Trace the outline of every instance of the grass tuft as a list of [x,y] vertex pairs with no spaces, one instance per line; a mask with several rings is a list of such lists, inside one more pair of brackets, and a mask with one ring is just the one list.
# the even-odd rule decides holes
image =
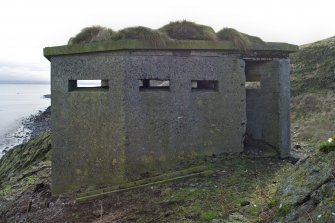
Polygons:
[[246,51],[250,48],[250,42],[247,36],[232,28],[224,28],[218,32],[217,35],[218,39],[221,40],[231,41],[235,46],[241,50]]
[[165,34],[159,31],[151,29],[146,27],[139,26],[137,27],[132,27],[121,30],[117,33],[114,34],[112,38],[113,40],[126,39],[133,39],[144,40],[149,42],[156,46],[160,46],[164,45],[169,41],[170,41],[169,37]]
[[211,27],[197,24],[195,23],[184,20],[182,21],[170,22],[170,23],[166,25],[159,29],[162,32],[169,36],[170,38],[180,40],[215,40],[216,38],[215,32]]
[[112,29],[100,26],[93,26],[84,28],[76,36],[71,38],[68,42],[69,45],[74,44],[81,44],[112,40],[113,41],[129,39],[132,40],[143,40],[155,46],[165,46],[169,41],[178,40],[198,40],[215,41],[219,40],[230,41],[238,48],[246,52],[250,47],[250,43],[253,46],[263,46],[265,43],[260,38],[241,33],[234,29],[229,28],[225,28],[216,33],[211,27],[184,20],[180,21],[171,22],[157,30],[152,29],[142,26],[125,28],[115,33]]
[[90,26],[92,27],[87,27],[82,29],[75,37],[70,38],[70,39],[68,42],[69,45],[76,44],[88,43],[102,41],[108,40],[113,35],[114,31],[111,29],[100,26]]
[[319,146],[319,150],[322,152],[327,153],[333,151],[335,151],[335,136],[334,136],[328,140],[330,140],[331,141],[322,142]]

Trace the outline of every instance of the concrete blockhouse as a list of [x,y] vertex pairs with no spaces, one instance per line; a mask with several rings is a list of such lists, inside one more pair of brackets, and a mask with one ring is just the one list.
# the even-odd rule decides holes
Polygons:
[[[44,48],[44,55],[51,61],[52,129],[52,190],[54,194],[75,190],[83,186],[116,185],[138,179],[147,174],[152,175],[167,172],[177,167],[181,161],[199,156],[209,156],[225,153],[240,153],[247,147],[255,147],[259,149],[267,146],[277,150],[281,157],[289,156],[290,149],[290,132],[289,109],[290,92],[289,73],[289,53],[296,50],[296,46],[284,43],[265,43],[260,46],[252,44],[248,50],[241,50],[228,41],[175,40],[160,46],[154,45],[142,40],[119,40],[85,44],[78,44]],[[81,80],[101,80],[100,85],[91,89],[79,84]]]

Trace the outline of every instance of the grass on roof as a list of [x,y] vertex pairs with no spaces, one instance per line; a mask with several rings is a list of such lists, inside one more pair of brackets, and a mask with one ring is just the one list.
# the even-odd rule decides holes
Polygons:
[[247,37],[236,30],[231,28],[225,28],[221,30],[217,33],[217,36],[220,41],[221,40],[231,41],[236,47],[244,51],[246,51],[248,50],[250,46],[250,42],[248,38]]
[[99,26],[90,26],[92,27],[87,27],[82,29],[75,37],[70,38],[70,39],[68,42],[69,45],[73,44],[88,43],[103,41],[110,39],[114,32],[113,30],[105,27]]
[[143,40],[155,46],[164,46],[167,42],[175,40],[196,40],[219,41],[228,41],[234,44],[234,46],[242,51],[246,51],[253,46],[264,46],[265,44],[260,38],[248,35],[231,28],[225,28],[216,33],[211,27],[194,23],[189,21],[184,20],[182,21],[171,22],[157,30],[152,29],[142,26],[126,28],[116,32],[108,28],[100,26],[95,26],[84,28],[74,37],[69,40],[68,44],[79,44],[106,41],[114,41],[128,39]]
[[232,42],[235,46],[241,50],[246,51],[253,45],[263,45],[265,44],[261,38],[242,33],[232,28],[224,28],[218,32],[216,34],[218,39]]
[[156,46],[161,46],[166,44],[166,42],[170,41],[169,37],[165,34],[157,30],[154,30],[146,27],[140,26],[136,27],[134,27],[126,28],[114,34],[112,38],[113,40],[126,39],[138,39],[147,41],[151,43]]
[[180,21],[172,22],[166,25],[159,29],[162,32],[167,34],[170,38],[180,40],[215,40],[216,38],[215,32],[211,27],[197,24],[196,23],[183,20],[184,21]]

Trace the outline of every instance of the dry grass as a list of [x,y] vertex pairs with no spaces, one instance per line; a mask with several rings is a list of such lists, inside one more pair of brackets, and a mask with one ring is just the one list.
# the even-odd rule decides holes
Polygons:
[[150,29],[150,28],[140,26],[138,27],[132,27],[121,30],[113,36],[114,41],[115,40],[120,39],[136,39],[148,41],[148,42],[154,44],[152,45],[160,46],[164,45],[169,41],[170,41],[169,37],[165,34],[159,31]]
[[326,140],[334,135],[335,135],[335,92],[330,91],[326,93],[308,93],[297,96],[292,98],[291,103],[291,108],[292,130],[293,140],[299,143],[301,141],[307,141],[315,143],[319,143]]
[[215,32],[211,27],[197,24],[195,23],[184,20],[182,21],[170,22],[170,23],[166,25],[159,29],[162,32],[167,34],[170,38],[180,40],[215,40],[216,38]]
[[98,42],[103,41],[110,40],[115,33],[112,29],[105,28],[105,29],[100,30],[94,37],[93,35],[91,42]]
[[316,42],[311,44],[301,46],[299,50],[295,53],[290,54],[290,58],[292,67],[291,83],[292,89],[292,94],[297,95],[309,92],[313,93],[324,92],[330,90],[334,92],[335,90],[335,35],[334,37]]
[[260,38],[256,36],[252,36],[244,33],[240,33],[247,38],[251,44],[265,45],[265,42]]
[[218,39],[221,40],[231,41],[235,46],[241,50],[246,51],[248,50],[250,46],[250,42],[247,36],[246,36],[234,29],[230,28],[224,28],[218,32],[217,35]]
[[91,27],[87,27],[83,29],[74,37],[69,40],[68,44],[73,44],[88,43],[100,41],[104,41],[110,39],[114,32],[113,30],[105,27],[99,26],[93,26]]
[[166,45],[167,42],[175,40],[203,40],[212,41],[223,40],[232,42],[235,46],[241,50],[246,51],[250,48],[250,44],[256,45],[265,44],[260,38],[241,33],[234,29],[229,28],[225,28],[216,33],[211,27],[194,23],[189,21],[184,20],[182,21],[171,22],[157,30],[152,29],[142,26],[126,28],[116,32],[111,29],[100,26],[95,26],[84,28],[74,37],[69,40],[68,44],[77,44],[88,43],[111,40],[114,41],[128,39],[143,40],[155,46],[161,46]]

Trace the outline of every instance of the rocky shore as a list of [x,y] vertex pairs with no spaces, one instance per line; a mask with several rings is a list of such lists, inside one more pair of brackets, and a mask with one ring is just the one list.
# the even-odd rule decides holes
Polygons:
[[21,123],[21,126],[11,135],[9,137],[15,138],[15,141],[7,145],[2,152],[3,154],[7,152],[8,152],[8,150],[19,144],[27,142],[31,139],[34,138],[42,133],[50,130],[51,126],[51,107],[49,106],[46,110],[43,111],[39,111],[37,114],[31,115],[27,118],[23,119]]
[[39,111],[39,113],[35,115],[32,115],[23,122],[24,127],[30,130],[30,132],[28,135],[28,140],[25,141],[27,141],[31,138],[33,138],[39,135],[44,132],[49,131],[51,127],[51,106],[50,106],[44,111]]

